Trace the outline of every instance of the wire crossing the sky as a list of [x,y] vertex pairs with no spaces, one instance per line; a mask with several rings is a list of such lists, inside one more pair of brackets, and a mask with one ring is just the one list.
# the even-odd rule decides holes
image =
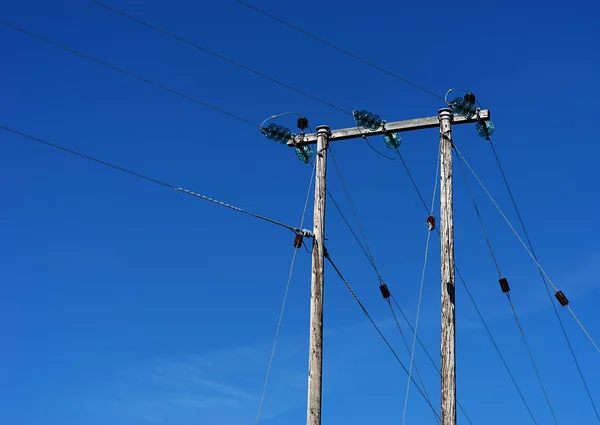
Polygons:
[[97,0],[90,0],[95,3],[111,11],[161,33],[176,40],[213,56],[231,64],[286,88],[302,95],[310,98],[346,114],[352,114],[351,110],[347,110],[291,85],[269,76],[263,73],[211,50],[198,44],[159,27],[109,5]]
[[[260,420],[265,397],[273,362],[277,344],[282,324],[285,309],[291,284],[295,262],[298,250],[298,246],[294,246],[294,250],[293,254],[287,282],[281,307],[271,352],[268,364],[265,380],[263,387],[256,419],[255,424],[258,425]],[[317,167],[313,166],[312,172],[310,177],[308,190],[300,222],[299,228],[303,229],[305,219],[314,178]]]
[[[467,187],[475,211],[477,216],[489,249],[492,258],[499,276],[500,282],[504,281],[506,286],[501,290],[506,294],[507,300],[511,308],[512,313],[519,330],[538,381],[554,422],[557,425],[558,423],[553,407],[542,379],[534,357],[527,339],[523,328],[510,294],[510,288],[506,279],[502,279],[503,277],[499,264],[493,250],[491,242],[485,226],[473,192],[470,185],[463,166],[462,158],[459,154],[457,158],[462,176]],[[453,147],[456,151],[455,141]]]
[[[377,324],[364,306],[355,292],[332,260],[328,251],[325,251],[325,257],[332,266],[363,312],[374,327],[392,354],[405,372],[408,374],[408,370],[395,351]],[[429,406],[438,420],[441,419],[438,413],[431,402],[416,382],[412,377],[412,382]]]
[[5,21],[0,19],[0,24],[7,26],[44,42],[55,46],[89,60],[129,76],[145,83],[181,97],[245,123],[260,128],[260,125],[240,116],[203,101],[161,84],[145,78],[119,67],[72,48],[63,44],[57,42]]
[[[455,271],[467,293],[469,298],[475,309],[493,345],[510,377],[513,384],[520,398],[533,422],[537,425],[537,422],[528,403],[527,402],[513,374],[487,324],[465,280],[459,270],[457,266],[455,266]],[[401,156],[399,156],[417,194],[426,212],[429,214],[433,208],[430,210],[417,184],[416,183],[408,166]],[[436,226],[436,231],[439,236],[439,230]],[[436,369],[439,370],[436,364]],[[394,298],[397,306],[398,304]]]
[[238,207],[215,199],[204,195],[187,190],[154,178],[102,160],[93,157],[48,141],[25,133],[0,124],[0,129],[18,135],[54,148],[88,160],[114,169],[154,183],[210,202],[261,220],[287,229],[297,233],[302,229],[297,228],[258,214],[248,211]]
[[297,26],[281,19],[265,11],[242,0],[234,0],[239,3],[267,17],[299,32],[313,39],[338,51],[361,62],[390,76],[414,87],[439,99],[445,100],[444,97],[439,95],[432,91],[378,65],[344,49]]
[[[529,255],[535,263],[544,281],[544,284],[564,336],[585,389],[598,421],[600,422],[600,415],[597,409],[586,380],[563,323],[556,306],[553,300],[546,282],[550,284],[555,291],[559,291],[542,267],[534,253],[531,241],[527,236],[529,248],[525,243],[512,224],[497,203],[477,174],[464,157],[458,148],[454,147],[459,156],[464,162],[501,215]],[[595,347],[598,347],[585,328],[575,316],[569,307],[569,310],[590,340]],[[517,207],[511,192],[511,196],[515,209]],[[523,220],[520,218],[521,225],[525,229]],[[502,170],[498,157],[496,156],[498,164]],[[506,184],[510,191],[507,180],[505,179]]]

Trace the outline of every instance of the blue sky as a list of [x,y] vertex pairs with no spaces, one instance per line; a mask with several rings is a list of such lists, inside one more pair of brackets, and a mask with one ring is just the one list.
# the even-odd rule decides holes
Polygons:
[[[9,425],[201,425],[254,423],[293,249],[293,236],[286,230],[92,163],[2,131],[0,147],[2,295],[0,299],[0,422]],[[494,140],[541,262],[593,336],[600,339],[598,266],[600,259],[597,182],[596,104],[600,64],[597,53],[599,5],[590,1],[558,6],[544,2],[430,2],[423,4],[306,1],[302,4],[257,0],[251,3],[443,95],[450,86],[468,88],[491,111],[497,130]],[[288,148],[265,139],[256,128],[86,60],[1,25],[1,124],[298,226],[311,172]],[[258,123],[273,114],[292,110],[307,116],[312,126],[352,127],[351,117],[186,46],[86,1],[26,1],[1,3],[0,18]],[[258,14],[232,0],[213,2],[120,0],[110,4],[344,108],[372,110],[389,121],[435,115],[444,103]],[[324,423],[392,425],[401,421],[407,378],[332,270],[326,269]],[[426,234],[422,207],[401,165],[375,155],[361,139],[332,145],[381,273],[407,313],[414,321]],[[481,190],[475,186],[478,204],[560,423],[592,424],[596,420],[533,262]],[[540,424],[552,421],[504,295],[464,185],[456,169],[456,260]],[[475,424],[532,423],[460,284],[457,293],[457,349],[459,398]],[[305,421],[310,257],[299,251],[261,423],[292,425]],[[376,276],[332,205],[328,206],[327,243],[332,256],[405,362],[408,358],[377,285]],[[454,128],[455,141],[511,219],[518,224],[489,147],[470,125]],[[437,146],[436,129],[403,135],[402,153],[429,203],[434,181]],[[435,356],[439,351],[439,238],[433,237],[419,325],[421,338]],[[563,308],[561,314],[595,401],[600,408],[599,354]],[[434,423],[431,412],[413,388],[406,423]],[[421,350],[415,358],[437,407],[439,379]],[[348,216],[352,215],[334,168],[329,169],[329,187]],[[293,128],[296,120],[288,116],[278,122]],[[381,137],[370,141],[384,151]]]

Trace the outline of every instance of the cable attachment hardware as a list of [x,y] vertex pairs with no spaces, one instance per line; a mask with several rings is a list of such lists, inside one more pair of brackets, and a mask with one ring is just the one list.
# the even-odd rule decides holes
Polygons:
[[569,304],[569,300],[568,299],[563,292],[559,290],[555,294],[555,296],[559,302],[563,307],[568,305]]
[[503,293],[507,293],[510,292],[510,287],[507,279],[503,277],[499,279],[499,283]]
[[294,243],[294,247],[297,249],[301,247],[303,243],[303,235],[301,234],[296,234],[295,236]]
[[382,295],[384,299],[388,299],[391,295],[391,294],[386,284],[385,283],[381,283],[379,287]]
[[432,215],[430,215],[427,219],[426,221],[429,231],[431,231],[435,230],[436,226],[435,217]]

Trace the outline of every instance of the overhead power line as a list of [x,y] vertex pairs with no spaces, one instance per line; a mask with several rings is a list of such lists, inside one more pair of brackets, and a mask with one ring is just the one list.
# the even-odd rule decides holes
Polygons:
[[89,60],[129,76],[143,82],[201,105],[255,127],[260,127],[260,125],[240,116],[203,101],[161,84],[143,77],[119,67],[72,48],[30,31],[0,19],[0,24],[7,26],[42,41],[55,46]]
[[[527,246],[512,224],[482,181],[466,159],[455,145],[456,152],[471,172],[498,211],[534,262],[539,270],[540,274],[544,281],[544,284],[562,331],[583,384],[598,421],[600,422],[600,416],[588,386],[582,370],[563,323],[549,290],[547,283],[549,283],[556,292],[560,291],[548,276],[537,259],[532,247],[531,240],[527,237],[530,246]],[[571,308],[567,306],[569,310],[592,343],[596,348],[597,345],[583,325],[575,316]],[[519,213],[520,221],[526,235],[527,235],[523,221]],[[513,206],[517,208],[516,202],[510,193],[513,200]],[[505,180],[508,190],[510,191],[507,180]],[[497,159],[499,165],[502,170],[499,160]]]
[[[395,351],[383,333],[370,314],[348,282],[344,277],[338,268],[332,260],[329,253],[325,250],[325,257],[332,266],[363,312],[367,317],[392,354],[405,372],[408,374],[408,370]],[[413,378],[411,380],[414,385],[427,403],[438,420],[441,419],[438,413],[429,399]]]
[[[462,158],[458,155],[457,158],[462,176],[469,193],[472,203],[482,229],[483,234],[488,246],[491,256],[496,268],[503,293],[505,293],[516,323],[518,328],[539,383],[546,402],[549,409],[555,425],[559,425],[555,413],[553,407],[542,379],[533,354],[523,328],[510,294],[510,287],[506,278],[503,277],[500,267],[492,246],[491,240],[488,234],[481,214],[463,166]],[[456,141],[454,141],[454,147],[456,150]]]
[[[528,403],[525,398],[523,393],[517,382],[515,377],[504,357],[497,343],[480,310],[478,305],[473,296],[468,286],[459,269],[455,265],[455,270],[458,277],[466,291],[470,300],[474,307],[495,349],[499,356],[501,361],[505,368],[521,400],[533,422],[537,425],[537,422]],[[407,164],[403,159],[401,155],[400,157],[401,161],[424,208],[427,214],[432,214],[433,208],[430,209],[425,201],[423,196]],[[436,226],[436,231],[439,236],[439,230]]]
[[[270,355],[266,374],[261,396],[259,404],[258,411],[255,423],[257,425],[259,424],[267,388],[278,341],[289,291],[291,284],[295,262],[298,250],[298,246],[295,245],[290,268],[288,276],[288,280],[285,289],[277,325]],[[308,190],[300,222],[300,229],[303,228],[314,178],[316,167],[314,166],[310,177]]]
[[414,87],[439,99],[444,100],[444,97],[389,70],[361,57],[330,42],[307,31],[276,16],[261,9],[242,0],[234,0],[239,3],[267,17],[299,32],[313,39],[338,51],[390,76]]
[[241,213],[290,230],[296,233],[302,230],[297,228],[258,214],[245,210],[241,208],[215,199],[204,195],[187,190],[154,178],[102,160],[93,157],[34,136],[0,124],[0,129],[29,139],[34,141],[91,161],[114,169],[154,183],[210,202]]
[[281,81],[227,57],[189,40],[134,16],[107,4],[96,0],[90,0],[95,3],[111,11],[143,25],[178,41],[188,45],[196,49],[204,52],[233,65],[245,70],[286,88],[302,95],[310,98],[328,106],[346,114],[352,114],[352,112],[320,98],[296,87]]

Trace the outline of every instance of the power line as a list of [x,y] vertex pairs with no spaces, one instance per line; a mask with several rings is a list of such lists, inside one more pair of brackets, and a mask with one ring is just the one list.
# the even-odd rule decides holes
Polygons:
[[[329,151],[339,178],[346,196],[363,241],[364,247],[345,218],[337,203],[334,203],[338,209],[354,236],[356,240],[366,256],[377,275],[379,279],[380,284],[385,284],[383,278],[379,272],[374,259],[372,252],[370,248],[364,231],[360,222],[346,183],[331,147],[329,147]],[[386,299],[393,317],[400,333],[402,339],[409,355],[411,355],[411,350],[399,323],[396,315],[389,299]],[[430,399],[424,381],[415,363],[414,365],[415,370],[423,388],[423,390],[429,401]],[[410,386],[410,382],[414,360],[414,356],[411,361],[408,385],[408,389]],[[408,398],[407,396],[406,402],[408,402]],[[437,416],[435,421],[438,421]]]
[[[259,406],[255,424],[258,425],[259,423],[267,388],[275,353],[278,340],[281,328],[284,313],[289,291],[291,284],[295,262],[298,250],[298,246],[294,246],[294,250],[293,254],[287,282],[281,307],[273,343],[264,384],[259,404]],[[308,205],[310,194],[312,189],[313,179],[316,169],[317,168],[313,166],[308,189],[299,228],[302,229],[303,227]]]
[[[529,248],[525,243],[498,204],[487,188],[477,174],[457,148],[455,148],[482,188],[486,193],[494,205],[524,248],[531,258],[532,258],[545,281],[547,281],[555,291],[559,291],[558,287],[554,284],[540,264],[532,248],[530,239],[526,237],[529,242]],[[597,345],[583,325],[574,315],[570,307],[569,309],[584,332],[596,348],[600,351]],[[550,294],[548,287],[546,286],[547,292]],[[551,294],[549,299],[552,301]],[[554,301],[551,305],[555,306]],[[600,416],[598,418],[600,422]]]
[[143,82],[201,105],[255,127],[260,127],[260,125],[240,116],[210,104],[171,88],[143,77],[99,59],[52,40],[0,19],[0,24],[7,26],[42,41],[55,46],[89,60],[129,76]]
[[[333,261],[332,260],[328,251],[325,251],[325,257],[330,263],[363,312],[374,327],[375,329],[404,371],[408,374],[408,370],[395,351],[376,323],[362,303],[359,298]],[[439,415],[435,409],[431,402],[413,378],[410,379],[429,406],[438,420],[440,419]]]
[[410,353],[410,358],[409,373],[406,392],[405,403],[403,411],[402,425],[406,424],[405,423],[410,391],[410,382],[414,361],[414,357],[417,337],[421,306],[422,297],[424,285],[427,262],[431,237],[431,229],[427,229],[427,236],[421,280],[417,305],[417,309],[414,334],[412,346]]
[[[510,295],[510,289],[506,280],[504,279],[507,288],[502,288],[504,293],[506,294],[507,300],[511,308],[512,313],[519,330],[525,346],[531,362],[550,412],[555,424],[558,425],[558,423],[553,407],[542,379],[532,352],[519,318],[516,311],[514,304]],[[485,238],[489,248],[490,253],[497,270],[501,283],[502,281],[502,274],[489,237],[486,230],[482,217],[464,169],[461,156],[459,154],[457,158],[464,181],[467,188]],[[456,149],[455,144],[452,148]]]
[[90,0],[95,3],[111,11],[161,33],[176,40],[213,56],[272,82],[295,92],[310,98],[346,114],[352,114],[352,112],[338,106],[300,89],[274,78],[218,53],[191,41],[134,16],[97,0]]
[[[600,422],[600,415],[597,409],[573,348],[561,318],[559,314],[548,287],[548,282],[557,292],[558,289],[551,280],[541,266],[533,250],[533,246],[527,232],[522,218],[502,167],[497,154],[490,140],[490,143],[508,191],[529,245],[528,247],[510,222],[502,210],[468,162],[455,146],[455,150],[463,160],[482,188],[486,193],[499,212],[535,263],[539,271],[549,298],[575,364],[585,389],[598,421]],[[569,308],[576,320],[595,347],[598,347],[587,331]]]
[[230,204],[217,200],[213,198],[181,188],[154,178],[90,156],[31,135],[22,132],[0,124],[0,129],[7,131],[65,152],[75,155],[88,160],[114,169],[154,183],[207,201],[250,216],[276,225],[290,230],[296,233],[302,230],[264,216],[251,212]]
[[[352,210],[363,239],[364,245],[360,240],[333,196],[328,192],[329,196],[355,240],[372,267],[378,277],[380,283],[385,284],[385,282],[380,274],[375,262],[356,212],[344,179],[330,147],[330,153],[345,192]],[[412,325],[391,291],[390,292],[390,297],[386,300],[388,304],[396,325],[402,338],[404,344],[410,355],[412,353],[390,300],[391,299],[400,313],[416,339],[426,354],[436,371],[441,377],[441,372],[427,349],[418,336],[416,330]],[[437,191],[437,182],[439,174],[440,160],[439,154],[436,169],[436,178],[432,198],[431,212],[433,213],[433,205]],[[457,401],[459,408],[469,423],[473,425],[473,423],[460,402]],[[415,363],[415,370],[419,379],[422,383],[425,394],[428,395],[425,386],[424,382],[418,369]],[[406,166],[406,162],[404,164],[410,176],[410,170]],[[401,155],[397,149],[397,153],[400,157]],[[418,190],[417,186],[414,187]]]
[[[538,424],[514,376],[492,334],[474,298],[471,293],[469,288],[465,280],[457,267],[455,265],[455,270],[471,301],[488,335],[512,381],[525,407],[534,423]],[[411,172],[406,163],[401,156],[399,156],[418,196],[427,213],[431,213],[413,177]],[[436,230],[439,236],[439,230],[436,226]]]
[[533,422],[537,425],[537,422],[515,378],[499,348],[480,310],[475,301],[473,296],[470,291],[462,275],[457,267],[455,267],[456,274],[458,275],[461,282],[466,291],[468,296],[473,304],[478,315],[500,358],[511,379],[511,380],[517,391],[521,399]]
[[235,0],[239,3],[271,19],[297,31],[313,39],[338,51],[363,63],[382,72],[416,88],[437,98],[444,100],[444,97],[439,95],[434,92],[380,66],[357,55],[346,50],[295,25],[281,19],[265,11],[242,0]]

